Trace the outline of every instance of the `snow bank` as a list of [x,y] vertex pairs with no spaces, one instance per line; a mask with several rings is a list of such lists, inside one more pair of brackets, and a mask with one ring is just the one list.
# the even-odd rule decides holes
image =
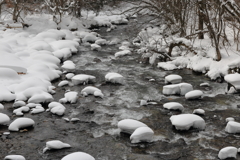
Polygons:
[[23,118],[18,118],[13,121],[9,126],[8,129],[11,131],[20,131],[18,130],[22,128],[34,126],[35,122],[30,118],[29,118],[21,117]]
[[131,143],[147,142],[152,142],[154,134],[153,130],[151,128],[147,127],[140,127],[138,128],[134,131],[130,137]]
[[230,147],[225,147],[220,150],[218,154],[218,158],[220,158],[222,160],[228,158],[235,158],[236,160],[237,156],[237,148],[236,147],[228,146]]
[[183,111],[184,109],[184,107],[182,106],[183,105],[177,102],[169,102],[164,104],[163,103],[163,107],[170,110],[178,110]]
[[189,130],[191,126],[192,127],[195,128],[202,130],[204,129],[206,124],[205,123],[204,119],[197,115],[191,114],[181,114],[179,115],[174,115],[170,117],[170,120],[173,126],[178,130]]
[[139,121],[132,119],[125,119],[118,122],[118,127],[121,131],[122,132],[129,133],[127,134],[132,134],[137,128],[142,127],[147,127],[147,125]]
[[88,154],[83,152],[76,152],[69,154],[62,158],[61,160],[95,160],[95,158]]

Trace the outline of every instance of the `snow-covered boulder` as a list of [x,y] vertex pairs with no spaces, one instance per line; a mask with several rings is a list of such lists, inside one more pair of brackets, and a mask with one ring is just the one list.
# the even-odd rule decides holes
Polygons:
[[17,108],[23,106],[25,106],[27,104],[23,101],[15,101],[13,104],[13,108]]
[[179,115],[174,115],[170,117],[170,120],[173,126],[178,130],[189,130],[190,128],[191,127],[196,128],[202,130],[205,128],[206,124],[205,125],[205,120],[199,116],[194,114],[181,114]]
[[189,100],[195,99],[199,99],[202,98],[203,94],[204,93],[200,90],[192,90],[194,91],[190,91],[185,94],[185,98]]
[[21,155],[9,155],[5,157],[4,160],[26,160],[25,157],[24,157]]
[[205,111],[202,109],[195,109],[193,112],[193,114],[201,115],[205,115]]
[[61,103],[56,102],[53,102],[49,103],[48,107],[50,107],[46,110],[49,111],[54,114],[56,114],[60,116],[63,115],[66,109]]
[[30,112],[32,114],[36,114],[44,112],[46,110],[41,106],[43,105],[39,104],[34,107],[36,108],[32,108]]
[[73,40],[61,40],[57,41],[54,41],[50,43],[50,44],[53,49],[53,51],[62,50],[60,49],[66,48],[70,48],[71,52],[73,53],[77,53],[79,45],[79,43]]
[[72,71],[76,69],[76,66],[72,61],[68,60],[66,61],[65,61],[61,67],[65,70],[68,71]]
[[227,122],[234,121],[236,120],[232,117],[229,117],[224,120]]
[[183,105],[177,102],[170,102],[163,104],[163,106],[165,109],[174,110],[178,110],[183,111],[184,109]]
[[225,131],[229,133],[240,133],[240,123],[233,121],[229,121],[227,124],[226,128],[225,126]]
[[132,134],[137,128],[142,127],[148,127],[147,125],[137,120],[131,119],[125,119],[118,122],[118,127],[121,131],[122,132],[129,133],[127,134]]
[[75,74],[73,73],[68,73],[65,75],[67,79],[71,79]]
[[58,85],[58,87],[61,87],[69,84],[69,81],[65,80],[61,81]]
[[72,56],[72,52],[70,48],[65,48],[52,52],[54,56],[62,60],[65,60]]
[[203,87],[209,87],[211,85],[209,83],[205,82],[203,83],[201,83],[200,86]]
[[120,84],[124,84],[124,77],[118,73],[110,72],[112,73],[107,73],[105,76],[106,83],[107,82],[116,83]]
[[30,109],[30,108],[26,106],[23,106],[21,107],[14,110],[13,109],[13,113],[17,115],[17,116],[21,116],[24,115],[24,112],[28,112]]
[[20,131],[18,130],[22,128],[34,126],[35,123],[34,120],[30,119],[32,118],[20,117],[22,118],[18,118],[13,121],[9,126],[8,129],[11,131]]
[[91,50],[97,51],[101,50],[101,46],[97,44],[91,44]]
[[131,143],[147,142],[152,142],[154,133],[152,129],[148,127],[140,127],[138,128],[134,131],[130,137]]
[[122,50],[124,51],[120,51],[115,53],[115,57],[119,57],[127,55],[130,55],[131,53],[131,51],[129,50]]
[[7,102],[15,100],[16,96],[16,95],[11,92],[10,92],[8,88],[0,84],[0,102],[3,101],[9,101]]
[[168,83],[172,84],[176,84],[181,83],[182,79],[183,78],[179,75],[171,74],[173,75],[169,75],[165,77],[165,84],[170,84]]
[[96,77],[91,75],[81,74],[80,74],[73,76],[71,79],[73,84],[76,85],[81,84],[85,84],[83,85],[90,83],[95,83],[96,81]]
[[3,113],[0,113],[0,125],[4,125],[8,124],[8,123],[10,120],[9,116]]
[[46,146],[43,150],[43,154],[44,153],[48,150],[57,149],[69,148],[72,146],[66,143],[61,142],[63,141],[57,140],[52,140],[47,142],[46,141]]
[[78,98],[78,92],[72,91],[65,93],[64,97],[65,95],[65,97],[59,100],[60,103],[65,103],[69,102],[72,103],[76,103]]
[[99,39],[95,41],[95,44],[100,45],[107,45],[109,43],[105,40],[107,39]]
[[97,88],[92,86],[87,86],[89,87],[85,87],[81,92],[82,95],[87,96],[91,94],[95,96],[95,97],[99,97],[103,98],[104,96],[101,90]]
[[218,154],[218,158],[222,160],[228,158],[235,158],[236,160],[237,156],[237,151],[238,151],[236,147],[228,146],[229,147],[225,147],[220,150]]
[[238,91],[240,91],[240,74],[236,73],[234,74],[229,74],[224,77],[224,80],[230,84]]
[[178,84],[172,84],[163,86],[163,94],[168,95],[184,95],[188,92],[193,90],[193,88],[191,84],[185,83],[180,83]]
[[0,103],[0,110],[3,110],[4,109],[4,105]]
[[61,160],[95,160],[95,158],[88,154],[83,152],[76,152],[69,154],[62,158]]

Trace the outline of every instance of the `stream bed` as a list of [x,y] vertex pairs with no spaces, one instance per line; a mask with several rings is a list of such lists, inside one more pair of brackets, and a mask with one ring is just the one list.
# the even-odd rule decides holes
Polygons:
[[[238,107],[240,104],[240,97],[238,94],[230,95],[225,94],[226,82],[220,83],[211,81],[205,76],[186,69],[170,71],[164,71],[151,65],[139,63],[141,55],[136,53],[115,59],[114,55],[118,50],[119,44],[102,46],[101,51],[92,51],[89,46],[80,46],[79,52],[70,58],[76,65],[75,75],[82,73],[96,76],[97,82],[93,84],[89,84],[101,89],[104,95],[103,99],[92,96],[85,97],[80,96],[76,104],[64,104],[67,109],[63,117],[46,112],[34,115],[27,113],[23,116],[31,118],[37,123],[34,127],[20,132],[11,132],[9,136],[2,134],[8,131],[7,126],[1,126],[0,131],[0,159],[3,159],[6,155],[15,154],[23,155],[28,160],[58,160],[70,153],[80,151],[88,153],[93,156],[97,160],[180,160],[216,159],[218,152],[221,148],[228,146],[240,147],[240,134],[229,134],[225,132],[226,120],[227,117],[233,117],[238,122],[240,122],[240,111]],[[171,115],[180,114],[178,111],[170,111],[163,108],[165,102],[180,102],[185,108],[184,113],[192,113],[194,109],[200,108],[205,110],[206,114],[202,116],[206,123],[206,127],[204,131],[200,131],[193,129],[186,131],[177,131],[171,124],[169,119]],[[204,91],[204,98],[197,100],[187,100],[182,96],[163,96],[162,89],[165,84],[164,77],[170,74],[177,74],[183,76],[183,81],[192,84],[194,89],[198,89]],[[154,141],[151,143],[145,143],[131,144],[129,134],[119,133],[117,126],[118,121],[129,118],[136,119],[148,125],[154,132]],[[104,38],[108,40],[116,38],[122,40],[130,40],[129,35],[132,29],[131,23],[128,25],[121,25],[111,32],[106,32],[106,28],[100,28],[97,32]],[[47,141],[56,139],[71,145],[71,148],[59,150],[53,150],[43,153],[43,149]],[[104,77],[109,72],[115,72],[119,73],[125,77],[125,84],[121,85],[106,83]],[[79,92],[88,85],[71,86],[57,87],[54,97],[56,101],[64,97],[64,93],[68,90]],[[12,119],[16,118],[12,114],[12,103],[4,103],[6,110],[3,112],[11,116]],[[157,102],[153,104],[145,106],[140,106],[141,99]],[[73,122],[67,122],[62,118],[79,118],[81,121]],[[66,79],[64,73],[61,78],[52,83],[56,86],[61,81]],[[205,82],[209,83],[210,87],[200,87],[200,84]],[[156,81],[148,81],[153,78]]]

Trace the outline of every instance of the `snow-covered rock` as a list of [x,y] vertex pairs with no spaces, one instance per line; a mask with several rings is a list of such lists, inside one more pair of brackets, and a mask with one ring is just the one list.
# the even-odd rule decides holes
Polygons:
[[240,133],[240,123],[233,121],[229,121],[227,124],[226,128],[225,126],[225,131],[229,133]]
[[71,79],[75,74],[71,73],[68,73],[65,75],[67,79]]
[[202,109],[195,109],[193,112],[193,114],[201,115],[205,115],[205,111]]
[[116,83],[120,84],[124,84],[124,77],[118,73],[110,72],[112,73],[107,73],[105,76],[106,83],[107,82]]
[[190,91],[185,94],[185,98],[189,100],[195,99],[199,99],[203,96],[203,92],[200,90],[192,90],[194,91]]
[[22,107],[20,106],[25,106],[27,104],[23,101],[15,101],[13,104],[13,108]]
[[36,108],[32,108],[30,113],[32,114],[36,114],[44,112],[46,110],[41,106],[43,105],[39,104],[34,107]]
[[10,120],[9,116],[3,113],[0,113],[0,125],[4,125],[8,124]]
[[66,109],[61,103],[56,102],[53,102],[49,103],[48,107],[50,107],[46,110],[49,111],[54,114],[56,114],[60,116],[64,114]]
[[148,127],[147,125],[137,120],[131,119],[125,119],[118,122],[118,127],[121,131],[122,132],[129,133],[127,134],[132,134],[137,128],[142,127]]
[[105,40],[107,39],[99,39],[95,41],[95,44],[100,45],[107,45],[109,43]]
[[69,81],[65,80],[61,81],[58,85],[58,87],[61,87],[69,84]]
[[209,87],[211,85],[209,83],[205,82],[203,83],[201,83],[200,86],[203,87]]
[[52,52],[54,56],[62,60],[65,60],[72,56],[72,52],[70,48],[65,48]]
[[238,151],[236,147],[228,146],[229,147],[225,147],[220,150],[218,154],[218,158],[222,160],[228,158],[235,158],[236,160],[237,156],[237,151]]
[[50,43],[50,44],[53,49],[53,51],[62,50],[60,49],[66,48],[70,48],[71,52],[73,53],[77,53],[79,45],[79,43],[75,41],[71,40],[60,40],[58,41],[54,41]]
[[20,117],[22,118],[18,118],[13,121],[9,126],[8,129],[11,131],[20,131],[18,130],[22,128],[34,126],[35,123],[34,120],[30,119],[32,118]]
[[80,74],[73,76],[71,79],[73,84],[75,85],[82,84],[95,83],[96,81],[96,77],[91,75],[81,74]]
[[97,44],[91,44],[91,50],[93,50],[97,51],[101,50],[101,46]]
[[75,70],[76,66],[72,61],[68,60],[66,61],[65,61],[61,67],[65,70],[67,71],[71,71]]
[[140,127],[138,128],[134,131],[130,137],[131,143],[147,142],[152,142],[153,137],[154,133],[152,129],[148,127]]
[[182,79],[183,78],[179,75],[171,74],[173,75],[169,75],[165,77],[165,84],[170,84],[168,83],[172,84],[176,84],[181,83]]
[[21,155],[9,155],[5,157],[4,160],[26,160],[25,157],[24,157]]
[[72,103],[76,103],[78,98],[78,92],[72,91],[65,93],[64,97],[65,95],[65,97],[59,100],[60,103],[65,103],[69,102]]
[[3,101],[11,101],[15,100],[16,96],[16,95],[9,91],[9,89],[4,86],[0,84],[0,102]]
[[164,104],[163,103],[163,107],[170,110],[178,110],[183,111],[184,109],[183,105],[177,102],[169,102]]
[[46,141],[46,146],[43,150],[43,154],[44,153],[48,150],[57,149],[69,148],[72,146],[66,143],[61,142],[63,141],[57,140],[52,140],[47,142]]
[[234,87],[238,92],[240,89],[240,74],[236,73],[234,74],[229,74],[224,77],[224,80],[234,86]]
[[205,125],[205,120],[199,116],[194,114],[181,114],[179,115],[174,115],[170,117],[170,120],[173,126],[178,130],[189,130],[190,128],[191,127],[196,128],[202,130],[205,128],[206,124]]
[[127,55],[130,55],[131,53],[131,51],[129,50],[122,50],[124,51],[120,51],[115,53],[115,57],[119,57]]
[[17,115],[17,116],[21,116],[25,113],[22,112],[27,112],[31,109],[30,108],[26,106],[23,106],[21,107],[14,110],[13,109],[13,113]]
[[229,117],[224,120],[227,122],[234,121],[236,120],[232,117]]
[[76,152],[69,154],[63,157],[61,160],[95,160],[95,158],[88,154],[83,152]]
[[193,90],[193,88],[191,84],[185,83],[180,83],[178,84],[172,84],[163,86],[163,94],[168,95],[184,95],[188,92]]
[[4,109],[4,105],[0,103],[0,110],[3,110]]
[[101,90],[97,88],[92,86],[87,86],[89,87],[85,87],[81,92],[82,95],[87,96],[90,94],[94,95],[95,97],[99,97],[103,98],[104,96]]

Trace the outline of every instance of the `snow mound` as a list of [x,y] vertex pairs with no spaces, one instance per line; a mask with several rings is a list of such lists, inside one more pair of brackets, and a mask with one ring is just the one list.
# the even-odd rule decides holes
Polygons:
[[64,98],[63,98],[58,101],[61,103],[65,103],[69,102],[72,103],[76,103],[78,98],[78,92],[71,91],[66,93],[65,92]]
[[178,130],[189,130],[190,128],[191,127],[196,128],[202,130],[204,129],[206,125],[204,119],[197,115],[191,114],[182,114],[178,115],[174,115],[170,117],[170,120],[173,126]]
[[106,83],[107,82],[116,83],[120,84],[124,84],[124,77],[121,75],[120,74],[111,72],[112,73],[107,73],[105,76]]
[[9,155],[5,157],[4,160],[26,160],[25,157],[24,157],[21,155]]
[[49,103],[47,111],[49,111],[54,114],[56,114],[60,116],[63,115],[66,109],[61,103],[56,102],[52,102],[50,103]]
[[0,102],[3,101],[9,101],[7,102],[15,100],[16,96],[16,95],[11,92],[4,86],[0,84]]
[[3,110],[4,109],[4,105],[0,103],[0,110]]
[[101,90],[97,88],[92,86],[87,86],[89,87],[85,87],[81,92],[82,95],[87,96],[90,94],[94,95],[95,97],[99,97],[103,98],[104,96]]
[[13,104],[13,108],[17,108],[23,106],[25,106],[27,104],[23,101],[15,101]]
[[229,121],[227,124],[226,128],[225,126],[225,131],[229,133],[240,133],[240,123],[233,121]]
[[18,130],[22,128],[34,126],[35,123],[31,118],[21,117],[22,118],[18,118],[11,123],[8,128],[10,131],[20,131]]
[[126,56],[124,55],[130,55],[131,53],[131,51],[129,50],[124,50],[122,51],[116,52],[115,55],[116,59],[118,57]]
[[232,117],[228,117],[228,119],[227,117],[225,121],[227,122],[234,121],[236,120]]
[[191,84],[185,83],[181,83],[179,84],[174,84],[163,86],[163,94],[168,95],[184,95],[188,92],[193,90],[193,88]]
[[99,39],[95,41],[95,44],[100,45],[107,45],[109,43],[105,40],[107,39]]
[[199,90],[192,90],[194,91],[190,91],[185,94],[185,97],[187,100],[198,99],[202,98],[203,94],[203,92]]
[[225,81],[229,83],[234,86],[234,88],[238,91],[240,91],[240,74],[236,73],[234,74],[229,74],[224,77]]
[[140,127],[138,128],[134,131],[130,137],[131,143],[147,142],[152,142],[154,133],[152,129],[148,127]]
[[17,115],[17,116],[21,116],[25,114],[22,112],[27,112],[31,109],[30,108],[26,106],[23,106],[21,107],[14,110],[13,109],[13,113]]
[[118,122],[118,127],[121,131],[122,132],[129,133],[127,134],[132,134],[137,128],[142,127],[148,127],[147,125],[137,120],[131,119],[125,119]]
[[76,152],[69,154],[62,158],[61,160],[95,160],[95,158],[88,154],[83,152]]
[[159,68],[161,68],[165,70],[173,70],[178,69],[175,64],[170,63],[166,62],[159,62],[157,66]]
[[43,150],[43,152],[44,154],[47,150],[56,149],[70,148],[72,146],[66,143],[61,142],[63,141],[57,140],[52,140],[47,142],[46,141],[46,146]]
[[202,109],[195,109],[193,112],[193,114],[201,115],[205,115],[205,111]]
[[72,53],[77,53],[79,45],[79,43],[73,40],[58,40],[60,41],[55,41],[50,43],[50,44],[53,49],[53,51],[62,50],[60,49],[68,48],[70,49]]
[[72,52],[70,48],[65,48],[52,52],[54,56],[60,59],[65,60],[72,56]]
[[58,87],[62,87],[69,84],[69,81],[65,80],[61,81],[58,85]]
[[91,44],[91,50],[97,51],[101,50],[101,46],[97,44]]
[[65,61],[61,67],[65,70],[68,71],[72,71],[76,69],[76,66],[72,61],[68,60],[66,61]]
[[169,102],[164,104],[163,103],[163,107],[170,110],[178,110],[183,111],[184,109],[184,107],[182,106],[183,105],[177,102]]
[[36,114],[44,112],[46,110],[41,106],[43,105],[39,104],[34,107],[36,108],[32,108],[30,113],[32,114]]
[[178,75],[172,74],[173,75],[169,75],[165,77],[165,84],[170,84],[168,83],[172,84],[176,84],[181,83],[182,79],[182,77]]
[[3,113],[0,113],[0,125],[4,125],[9,124],[7,123],[11,121],[10,120],[9,116]]
[[236,147],[228,146],[230,147],[225,147],[220,150],[218,154],[218,158],[222,160],[228,158],[235,158],[236,160],[237,156],[237,148]]
[[67,79],[71,79],[75,74],[71,73],[68,73],[65,75]]
[[76,85],[81,84],[85,84],[83,85],[90,83],[95,83],[96,81],[96,77],[91,75],[81,74],[80,74],[73,76],[71,79],[73,84]]

